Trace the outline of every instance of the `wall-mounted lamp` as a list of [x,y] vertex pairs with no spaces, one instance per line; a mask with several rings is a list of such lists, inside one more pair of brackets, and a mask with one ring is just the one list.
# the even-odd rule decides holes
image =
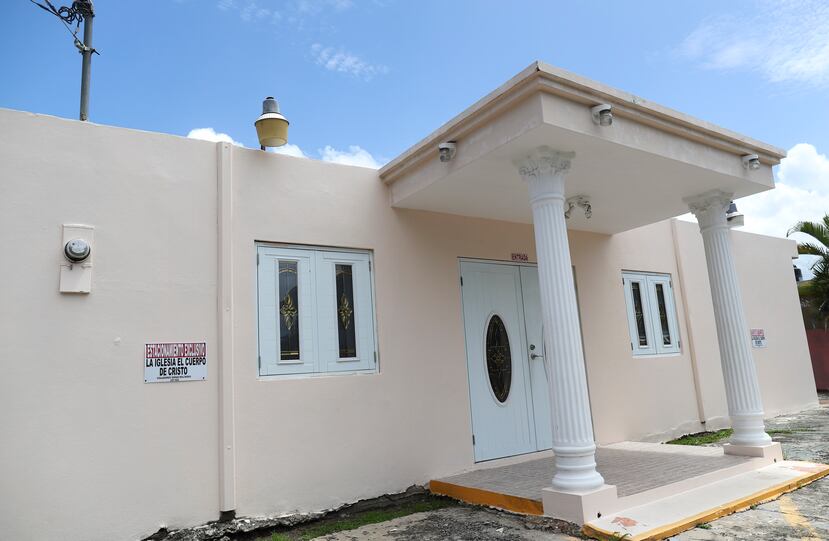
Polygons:
[[569,219],[574,208],[576,207],[583,208],[586,219],[590,219],[592,216],[592,206],[587,196],[581,195],[573,197],[566,200],[565,205],[565,213],[564,211],[565,218]]
[[263,102],[263,108],[262,113],[255,122],[256,130],[262,151],[267,147],[277,147],[285,145],[288,140],[288,129],[289,123],[285,116],[280,113],[278,105],[276,101],[273,97],[267,97]]
[[731,202],[726,212],[727,223],[729,227],[740,227],[744,225],[744,214],[738,211],[737,207],[734,201]]
[[742,161],[744,168],[751,170],[756,170],[760,168],[760,163],[758,154],[748,154],[742,156]]
[[440,161],[445,163],[451,161],[455,157],[457,149],[457,144],[453,141],[448,141],[439,144],[438,147],[439,153],[439,157]]
[[591,112],[594,123],[601,126],[606,127],[611,125],[613,121],[612,106],[609,104],[600,104],[591,108]]

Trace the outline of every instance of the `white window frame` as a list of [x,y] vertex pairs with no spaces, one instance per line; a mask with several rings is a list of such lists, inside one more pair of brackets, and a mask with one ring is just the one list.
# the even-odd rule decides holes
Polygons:
[[[675,302],[670,274],[626,271],[622,273],[630,339],[632,354],[637,357],[678,354],[681,350],[681,343]],[[641,297],[642,307],[646,337],[646,343],[641,345],[635,315],[633,291],[633,284],[638,284]],[[659,310],[657,286],[661,286],[663,291],[670,343],[665,345],[662,331],[662,325]]]
[[[257,244],[258,350],[258,375],[264,378],[276,376],[308,376],[335,374],[376,372],[377,364],[372,256],[371,252],[362,250],[344,250],[332,248]],[[297,261],[297,294],[300,354],[298,360],[281,360],[279,332],[279,261]],[[353,300],[353,314],[357,356],[340,359],[337,317],[336,282],[335,270],[338,263],[352,266]]]

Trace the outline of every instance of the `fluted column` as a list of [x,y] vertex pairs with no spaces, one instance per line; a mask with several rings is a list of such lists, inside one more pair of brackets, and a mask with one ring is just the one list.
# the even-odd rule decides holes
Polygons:
[[703,239],[710,285],[728,407],[734,433],[730,441],[734,445],[761,446],[771,444],[771,439],[765,431],[763,409],[756,369],[749,344],[749,331],[746,323],[738,280],[732,250],[730,231],[727,222],[726,213],[733,194],[716,190],[685,200],[697,218]]
[[542,317],[545,330],[546,359],[550,372],[550,389],[553,447],[556,469],[552,482],[553,488],[566,491],[580,491],[596,489],[604,484],[603,478],[596,470],[594,441],[577,305],[564,211],[565,174],[570,168],[574,153],[556,151],[547,147],[540,147],[530,155],[514,162],[523,178],[528,184],[533,217],[541,299]]

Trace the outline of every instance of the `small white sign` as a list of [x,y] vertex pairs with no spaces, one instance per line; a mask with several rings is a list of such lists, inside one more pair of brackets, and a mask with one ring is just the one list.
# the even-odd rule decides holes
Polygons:
[[207,376],[206,342],[198,343],[149,343],[145,345],[145,366],[144,377],[145,383],[205,380]]
[[766,339],[764,329],[756,329],[754,328],[750,330],[751,334],[751,340],[753,348],[766,348]]

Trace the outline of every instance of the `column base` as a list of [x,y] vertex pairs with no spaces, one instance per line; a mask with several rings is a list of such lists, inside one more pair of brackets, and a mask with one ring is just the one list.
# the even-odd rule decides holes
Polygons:
[[605,484],[596,489],[585,491],[561,491],[551,487],[542,489],[542,499],[544,515],[560,519],[582,525],[586,522],[597,519],[601,516],[618,510],[618,498],[616,486]]
[[770,459],[770,461],[774,461],[783,460],[782,447],[780,443],[773,442],[767,445],[751,446],[753,445],[743,445],[727,443],[723,446],[725,454],[730,455],[754,457]]

